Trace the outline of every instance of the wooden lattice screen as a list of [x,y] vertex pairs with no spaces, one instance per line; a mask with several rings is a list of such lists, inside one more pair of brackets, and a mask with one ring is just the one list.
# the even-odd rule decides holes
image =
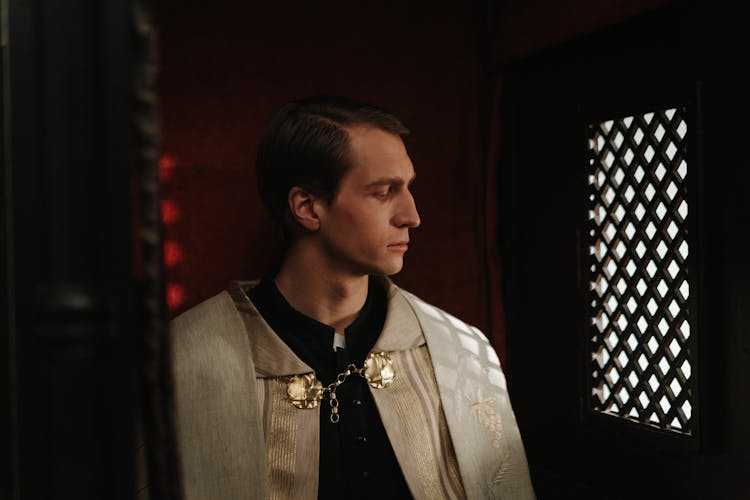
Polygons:
[[687,125],[684,109],[674,108],[589,124],[589,217],[591,348],[590,391],[591,409],[595,412],[612,415],[657,428],[688,435],[693,434],[694,385],[691,380],[695,348],[690,329],[688,268]]

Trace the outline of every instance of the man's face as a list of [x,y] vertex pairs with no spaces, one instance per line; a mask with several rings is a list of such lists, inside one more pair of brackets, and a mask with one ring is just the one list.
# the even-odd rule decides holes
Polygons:
[[409,187],[415,176],[414,168],[400,137],[375,128],[355,127],[349,129],[352,167],[342,179],[337,193],[330,205],[321,202],[319,237],[322,249],[333,265],[342,271],[356,275],[376,274],[391,275],[400,271],[403,265],[403,257],[408,248],[409,229],[417,227],[421,222]]

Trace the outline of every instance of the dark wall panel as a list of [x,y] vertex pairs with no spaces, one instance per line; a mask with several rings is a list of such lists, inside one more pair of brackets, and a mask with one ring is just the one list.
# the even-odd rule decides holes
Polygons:
[[[746,303],[750,288],[746,226],[750,206],[743,192],[748,180],[747,156],[744,151],[748,115],[747,78],[740,75],[738,61],[747,59],[747,9],[735,11],[731,22],[722,10],[704,2],[675,5],[530,57],[507,68],[504,98],[504,150],[500,191],[507,300],[509,371],[513,375],[514,401],[539,498],[746,498],[748,453],[748,369],[750,357]],[[584,269],[589,246],[585,237],[587,172],[585,128],[592,113],[609,118],[683,101],[687,94],[693,114],[688,131],[699,151],[690,150],[691,175],[700,181],[691,185],[690,273],[698,278],[690,292],[699,301],[693,330],[700,338],[695,372],[700,400],[698,439],[684,440],[648,429],[622,426],[622,419],[596,420],[587,412],[591,357],[588,276]]]

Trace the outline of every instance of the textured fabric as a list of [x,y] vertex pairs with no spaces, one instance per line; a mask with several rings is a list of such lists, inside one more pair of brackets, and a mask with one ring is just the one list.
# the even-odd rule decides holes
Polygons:
[[522,500],[535,498],[529,474],[523,445],[508,396],[505,378],[495,351],[481,332],[443,311],[425,303],[407,292],[401,292],[414,310],[423,330],[432,358],[432,363],[449,429],[455,449],[467,498],[505,499]]
[[[243,292],[246,283],[233,283],[229,290],[195,308],[172,323],[180,439],[187,498],[317,498],[319,409],[297,409],[286,400],[286,385],[290,375],[313,372],[271,330]],[[388,312],[382,334],[373,350],[391,350],[397,374],[392,386],[371,391],[413,497],[418,498],[463,498],[494,498],[519,499],[534,498],[523,449],[505,388],[505,382],[497,357],[482,333],[390,284]]]
[[423,346],[404,351],[396,351],[392,355],[397,376],[390,387],[383,390],[371,389],[392,444],[415,499],[460,499],[465,498],[450,437],[445,430],[445,418],[441,409],[437,386],[433,376],[427,346]]
[[260,379],[264,389],[263,414],[263,426],[265,438],[269,488],[269,498],[273,500],[300,499],[317,499],[317,471],[319,440],[319,407],[311,410],[300,410],[289,403],[286,392],[287,386],[287,378],[274,378]]
[[225,292],[197,306],[174,320],[171,325],[172,364],[174,376],[178,442],[180,449],[182,476],[186,500],[227,499],[267,499],[266,467],[254,368],[247,336],[234,304]]

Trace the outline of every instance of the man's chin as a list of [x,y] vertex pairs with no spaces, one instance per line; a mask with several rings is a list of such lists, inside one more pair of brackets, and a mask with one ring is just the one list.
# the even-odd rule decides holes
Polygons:
[[372,275],[389,276],[395,275],[401,271],[404,265],[402,258],[395,259],[391,258],[389,259],[382,259],[378,261],[371,261],[369,265],[365,264],[360,267],[359,270],[362,274]]
[[399,273],[403,268],[403,262],[401,262],[396,265],[391,266],[391,267],[384,272],[382,274],[386,276],[392,276]]

